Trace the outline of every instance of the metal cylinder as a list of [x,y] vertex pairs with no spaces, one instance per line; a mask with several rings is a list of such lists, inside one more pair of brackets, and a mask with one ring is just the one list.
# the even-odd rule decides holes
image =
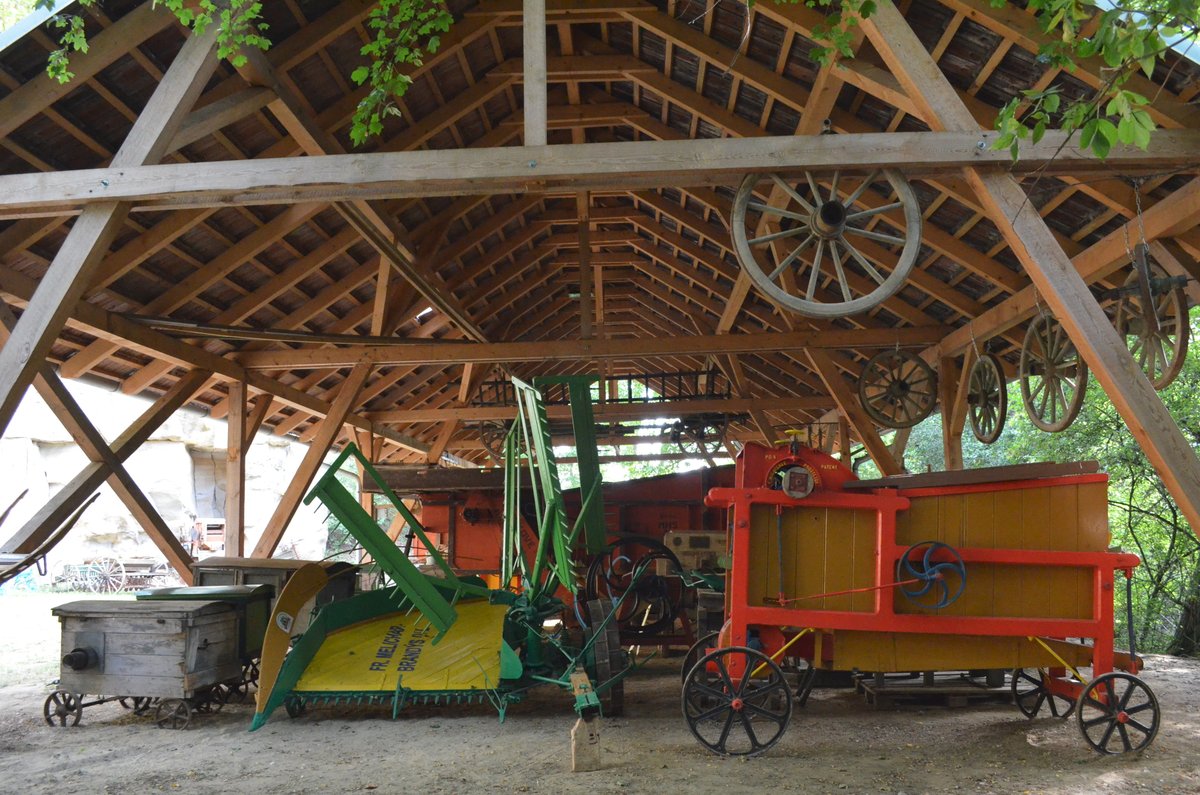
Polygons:
[[78,671],[83,670],[97,663],[99,658],[97,653],[92,648],[75,648],[63,657],[62,662],[73,670]]

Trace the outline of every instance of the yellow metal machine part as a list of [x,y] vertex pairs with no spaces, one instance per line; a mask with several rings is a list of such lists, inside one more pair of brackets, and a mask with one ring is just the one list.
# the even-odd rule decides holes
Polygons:
[[418,612],[391,614],[349,626],[330,633],[294,688],[296,694],[331,692],[395,692],[399,683],[408,691],[455,691],[496,688],[499,682],[503,623],[508,607],[480,601],[470,601],[457,604],[458,618],[435,647],[431,642],[436,632]]
[[[904,546],[936,540],[960,548],[1091,551],[1102,552],[1108,548],[1107,496],[1105,483],[1082,483],[946,495],[910,496],[911,508],[897,515],[896,544]],[[753,605],[771,604],[781,592],[789,599],[875,586],[876,515],[874,511],[796,507],[783,510],[783,559],[782,584],[777,552],[779,519],[773,506],[761,505],[752,508],[749,603]],[[899,671],[974,668],[1042,667],[1060,664],[1042,645],[1027,639],[850,631],[818,634],[816,664],[839,670]],[[1079,567],[972,565],[966,589],[957,601],[942,610],[925,610],[896,597],[897,612],[976,616],[1086,619],[1092,617],[1094,586],[1091,569]],[[871,612],[877,592],[869,591],[790,602],[795,609]],[[1076,647],[1057,650],[1072,665],[1090,664],[1089,650]],[[832,663],[826,663],[829,642],[833,644]]]

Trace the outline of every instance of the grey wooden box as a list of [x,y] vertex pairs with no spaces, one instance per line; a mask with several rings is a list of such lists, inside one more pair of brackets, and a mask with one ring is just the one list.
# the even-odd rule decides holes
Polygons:
[[242,663],[238,655],[238,624],[234,605],[215,601],[116,601],[84,600],[61,605],[51,611],[61,620],[63,661],[60,674],[60,688],[78,694],[172,698],[190,698],[214,684],[241,680]]

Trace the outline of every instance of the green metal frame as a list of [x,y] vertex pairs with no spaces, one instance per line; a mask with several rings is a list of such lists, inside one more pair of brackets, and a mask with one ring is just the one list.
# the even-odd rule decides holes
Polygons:
[[[432,643],[436,644],[458,617],[453,604],[463,595],[488,596],[490,589],[459,579],[429,540],[419,522],[387,486],[380,475],[355,445],[349,444],[312,488],[304,500],[305,505],[318,498],[373,558],[381,569],[386,572],[409,601],[438,631]],[[362,507],[358,500],[336,477],[343,464],[351,457],[355,459],[366,477],[370,477],[403,518],[426,549],[443,576],[439,578],[423,575]],[[449,600],[442,591],[450,591]]]

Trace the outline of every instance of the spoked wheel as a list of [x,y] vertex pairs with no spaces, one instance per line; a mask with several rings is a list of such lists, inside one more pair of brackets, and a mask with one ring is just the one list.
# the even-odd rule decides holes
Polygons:
[[[730,224],[739,263],[757,287],[779,305],[808,317],[837,318],[867,311],[894,295],[904,284],[916,263],[921,244],[922,214],[916,194],[901,172],[892,169],[874,172],[847,193],[840,189],[846,184],[838,173],[833,174],[828,186],[821,186],[814,174],[806,173],[796,180],[776,174],[750,174],[743,180],[734,200]],[[897,198],[890,202],[867,190],[882,176]],[[774,229],[756,236],[748,229],[763,217]],[[771,195],[767,204],[756,198],[756,191]],[[879,268],[876,261],[887,262],[892,272]],[[875,221],[883,221],[884,228],[866,228]]]
[[1138,677],[1122,672],[1110,672],[1094,679],[1079,696],[1076,708],[1077,724],[1084,739],[1093,749],[1102,754],[1116,754],[1140,751],[1152,744],[1160,725],[1160,709],[1156,697],[1147,685]]
[[290,696],[285,699],[284,704],[285,709],[290,718],[298,718],[307,712],[307,701],[295,696]]
[[756,756],[766,751],[779,741],[786,730],[792,712],[792,693],[781,669],[764,654],[745,647],[730,647],[717,650],[701,658],[689,673],[684,683],[682,698],[683,713],[690,730],[699,742],[714,753],[733,756]]
[[1067,719],[1075,710],[1075,702],[1062,696],[1050,692],[1046,684],[1047,672],[1040,669],[1017,669],[1012,672],[1011,686],[1014,702],[1021,713],[1031,719],[1036,718],[1044,705],[1048,705],[1052,717]]
[[48,696],[44,703],[44,717],[47,724],[51,726],[64,727],[78,725],[82,712],[82,696],[61,689],[55,691]]
[[[677,557],[659,541],[648,537],[630,536],[611,544],[607,550],[591,560],[585,580],[585,600],[607,599],[615,603],[623,597],[616,618],[620,630],[628,635],[650,637],[672,627],[679,612],[682,593],[670,580],[683,571]],[[665,563],[670,575],[660,575],[656,570],[660,560]],[[587,615],[582,615],[581,624],[591,621]],[[637,571],[643,573],[634,581]]]
[[911,353],[895,349],[880,352],[868,360],[860,377],[858,389],[862,407],[871,419],[888,428],[899,429],[913,427],[928,416],[935,408],[937,392],[937,375],[923,359]]
[[670,442],[678,447],[683,454],[694,457],[709,460],[721,451],[727,430],[727,419],[722,415],[711,417],[702,417],[689,420],[678,420],[666,429]]
[[[591,650],[592,665],[587,669],[593,688],[599,687],[623,672],[626,662],[626,656],[620,642],[620,631],[615,618],[605,625],[603,631],[596,638]],[[624,700],[624,680],[620,679],[598,695],[603,715],[607,717],[615,717],[623,714]],[[588,625],[583,628],[585,641],[590,640],[595,633],[593,628],[600,626],[612,610],[612,603],[604,598],[587,602]]]
[[997,356],[990,354],[983,354],[974,363],[969,374],[968,415],[973,434],[983,444],[992,444],[999,438],[1005,423],[1007,411],[1007,392],[1003,370]]
[[482,421],[479,425],[480,437],[485,449],[493,460],[499,463],[503,463],[505,442],[509,432],[509,427],[507,423],[500,421]]
[[126,575],[124,567],[120,561],[113,558],[104,558],[94,561],[92,565],[98,592],[116,593],[124,590],[126,583]]
[[210,714],[219,712],[229,700],[230,690],[225,684],[215,684],[202,695],[197,698],[195,705],[195,711],[199,713]]
[[681,671],[681,681],[686,682],[688,675],[699,659],[707,654],[707,649],[714,647],[716,644],[719,636],[719,632],[713,632],[700,638],[689,649],[683,660]]
[[1085,397],[1088,378],[1088,368],[1064,329],[1051,315],[1041,314],[1030,322],[1021,352],[1019,373],[1022,397],[1030,421],[1037,427],[1048,432],[1059,432],[1069,427],[1079,413]]
[[178,730],[186,729],[190,723],[192,715],[192,708],[188,701],[183,699],[165,699],[158,704],[155,717],[156,725],[160,728]]
[[[1170,281],[1167,275],[1156,265],[1151,265],[1150,272],[1151,293],[1148,302],[1137,289],[1139,277],[1136,271],[1127,278],[1116,312],[1116,329],[1125,339],[1130,352],[1156,389],[1164,389],[1177,377],[1184,364],[1190,337],[1190,326],[1188,318],[1187,298],[1183,288],[1175,288],[1155,293],[1152,286]],[[1146,303],[1153,309],[1153,316],[1146,311]]]

